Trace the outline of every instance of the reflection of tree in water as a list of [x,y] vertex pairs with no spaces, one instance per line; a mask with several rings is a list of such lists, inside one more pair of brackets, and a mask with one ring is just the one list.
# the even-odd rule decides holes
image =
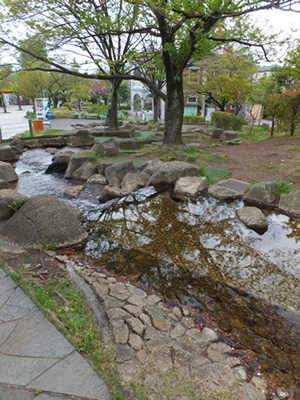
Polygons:
[[114,253],[121,252],[125,262],[132,266],[126,265],[126,269],[131,268],[132,274],[139,277],[143,274],[150,273],[153,280],[164,279],[177,284],[179,275],[187,281],[194,281],[204,276],[213,280],[225,282],[248,293],[260,293],[261,297],[265,297],[266,289],[272,292],[272,299],[277,303],[276,299],[277,293],[274,289],[274,282],[281,284],[290,280],[290,274],[272,262],[268,262],[262,254],[251,247],[251,239],[242,238],[241,231],[232,222],[232,215],[224,207],[224,212],[220,210],[220,205],[216,203],[201,204],[197,203],[195,207],[189,207],[183,203],[177,203],[168,197],[163,195],[146,202],[121,208],[110,212],[103,215],[97,227],[103,238],[111,243],[109,251],[105,251],[107,260]]

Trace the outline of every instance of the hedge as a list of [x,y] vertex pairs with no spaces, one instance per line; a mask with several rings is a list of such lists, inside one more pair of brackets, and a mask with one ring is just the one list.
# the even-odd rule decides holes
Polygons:
[[205,125],[205,118],[200,116],[196,116],[197,115],[193,116],[184,116],[183,118],[183,122],[184,124],[193,125]]
[[247,124],[247,122],[242,118],[238,117],[233,114],[228,113],[219,111],[216,111],[212,112],[211,117],[212,125],[216,127],[216,128],[220,128],[226,130],[230,129],[236,131],[240,131],[242,130],[242,126]]

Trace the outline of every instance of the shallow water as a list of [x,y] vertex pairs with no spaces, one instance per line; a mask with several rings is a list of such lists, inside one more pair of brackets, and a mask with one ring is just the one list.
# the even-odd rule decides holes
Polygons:
[[67,186],[80,183],[64,179],[60,176],[43,174],[53,157],[42,149],[25,152],[16,164],[16,171],[19,176],[17,190],[26,195],[49,194],[68,201],[71,205],[89,210],[84,223],[90,235],[85,251],[86,256],[92,259],[95,265],[102,265],[120,275],[141,283],[169,298],[174,298],[202,312],[210,311],[224,331],[231,332],[236,340],[260,355],[265,373],[279,374],[286,384],[295,384],[300,367],[296,357],[299,353],[300,311],[299,297],[300,285],[300,222],[276,212],[264,211],[270,224],[267,232],[261,235],[247,228],[236,219],[235,212],[244,204],[240,200],[228,204],[206,196],[191,201],[179,202],[172,200],[167,192],[151,199],[146,198],[156,192],[151,188],[134,197],[128,196],[126,201],[118,200],[118,207],[114,207],[115,200],[106,205],[99,204],[95,191],[87,185],[77,200],[68,200],[62,192]]

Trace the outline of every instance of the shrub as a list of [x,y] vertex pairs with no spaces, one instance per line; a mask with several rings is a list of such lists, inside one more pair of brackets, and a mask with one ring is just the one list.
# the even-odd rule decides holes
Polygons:
[[216,128],[220,128],[226,130],[230,129],[235,131],[239,131],[242,130],[242,126],[247,124],[247,122],[242,118],[236,116],[232,114],[219,111],[214,111],[212,114],[212,123]]
[[128,105],[121,105],[120,108],[119,106],[120,110],[131,110],[131,105],[130,104]]
[[52,115],[53,113],[53,118],[61,119],[66,118],[71,118],[71,112],[68,108],[62,107],[58,108],[55,108],[51,109]]
[[183,122],[184,124],[197,125],[205,125],[205,118],[200,116],[194,115],[196,116],[184,116],[183,118]]
[[65,102],[60,106],[66,108],[71,111],[72,109],[72,107],[70,103],[66,102]]

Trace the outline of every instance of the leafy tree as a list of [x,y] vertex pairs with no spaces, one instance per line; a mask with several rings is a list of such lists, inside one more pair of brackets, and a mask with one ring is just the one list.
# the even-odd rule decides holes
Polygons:
[[34,113],[36,113],[34,98],[43,97],[43,92],[47,84],[47,80],[48,78],[46,73],[41,71],[25,71],[16,74],[16,80],[15,85],[17,93],[32,100],[34,109]]
[[88,93],[90,87],[89,86],[89,81],[86,79],[73,75],[69,75],[68,79],[68,83],[67,90],[71,98],[71,102],[74,103],[75,107],[80,111],[82,102],[90,99],[90,97]]
[[[166,101],[165,128],[164,143],[168,145],[182,144],[181,133],[184,106],[183,95],[183,72],[190,58],[200,59],[206,56],[215,43],[235,41],[244,44],[261,47],[261,39],[257,30],[252,31],[252,39],[246,36],[251,28],[236,18],[260,10],[273,8],[289,10],[297,7],[299,0],[225,0],[219,3],[214,0],[200,1],[164,1],[143,0],[138,3],[113,0],[103,2],[63,0],[50,1],[42,0],[5,0],[1,10],[2,18],[0,43],[25,51],[11,35],[6,23],[23,20],[34,33],[44,39],[48,47],[54,50],[68,45],[68,49],[92,62],[98,68],[96,73],[76,72],[70,67],[62,65],[49,55],[47,57],[35,55],[39,60],[47,61],[55,70],[88,78],[107,79],[112,82],[112,98],[111,105],[112,115],[110,128],[117,128],[117,93],[122,79],[130,79],[130,61],[133,53],[148,36],[156,37],[160,49],[166,80],[166,95],[161,91],[148,79],[142,76],[138,78],[158,93]],[[226,26],[226,30],[223,30],[226,20],[238,22]],[[34,55],[30,50],[29,55]]]
[[277,116],[278,127],[289,131],[291,136],[293,136],[295,131],[300,125],[300,82],[295,89],[290,89],[284,92],[280,96],[280,104],[278,109]]
[[295,46],[291,49],[288,52],[284,61],[285,61],[285,67],[288,72],[289,76],[293,79],[294,83],[300,81],[300,60],[299,56],[300,52],[300,40],[298,39]]
[[[88,92],[89,96],[95,99],[96,99],[96,101],[100,103],[101,99],[107,99],[108,91],[108,87],[99,80],[95,80],[95,79],[90,82],[90,88]],[[104,103],[107,104],[107,103],[108,102]]]
[[7,113],[7,110],[5,102],[3,96],[2,90],[4,89],[11,88],[12,86],[11,73],[12,75],[12,69],[10,65],[5,64],[1,65],[0,63],[0,106],[2,106],[4,110],[5,113]]
[[129,88],[127,83],[125,82],[123,83],[122,83],[119,89],[118,95],[119,99],[121,102],[125,102],[129,100],[130,96]]
[[212,104],[223,111],[228,104],[233,104],[236,116],[247,99],[251,94],[253,90],[252,78],[256,69],[254,61],[250,53],[242,50],[235,50],[227,48],[222,54],[215,54],[205,58],[195,64],[199,69],[193,73],[193,69],[186,70],[184,78],[185,88],[188,92],[195,94],[196,93],[205,97],[207,103]]

